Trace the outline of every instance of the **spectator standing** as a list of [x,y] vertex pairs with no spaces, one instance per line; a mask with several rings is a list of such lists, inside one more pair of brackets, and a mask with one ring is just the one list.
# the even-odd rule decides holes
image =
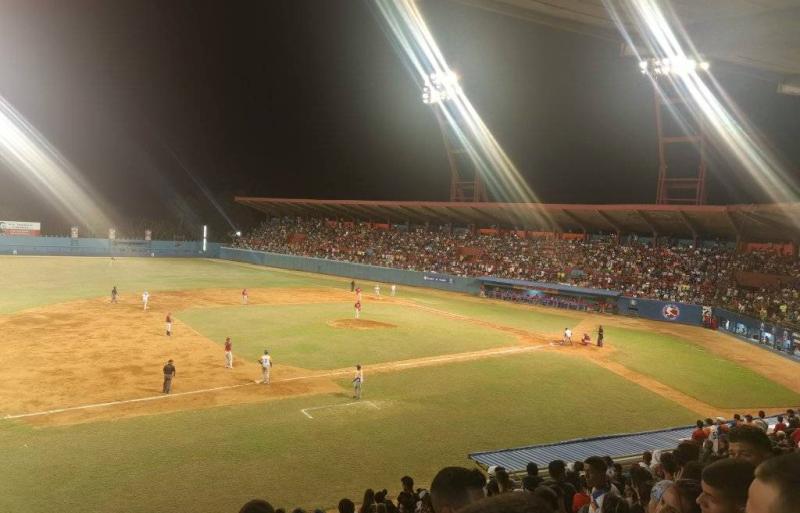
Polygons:
[[619,495],[619,491],[615,486],[610,483],[607,464],[601,457],[595,456],[585,459],[586,478],[587,486],[590,490],[591,500],[589,507],[589,513],[601,513],[603,502],[606,495]]
[[729,453],[732,458],[743,459],[757,466],[769,458],[773,456],[772,445],[766,433],[757,427],[752,425],[743,424],[731,429],[729,433]]
[[568,512],[573,511],[573,499],[576,492],[576,487],[571,483],[567,481],[566,474],[566,463],[562,460],[553,460],[548,465],[548,472],[551,478],[544,482],[545,485],[560,489],[562,493],[564,504],[564,510]]
[[708,437],[708,434],[704,427],[704,422],[701,420],[697,420],[696,425],[696,429],[693,431],[691,436],[692,440],[702,444]]
[[522,480],[522,486],[524,490],[532,491],[544,481],[539,475],[539,469],[538,465],[534,462],[529,462],[526,467],[526,476]]

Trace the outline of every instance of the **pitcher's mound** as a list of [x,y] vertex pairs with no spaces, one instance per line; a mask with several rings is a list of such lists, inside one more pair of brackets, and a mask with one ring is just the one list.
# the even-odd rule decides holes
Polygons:
[[363,330],[370,329],[395,328],[397,325],[377,321],[358,319],[341,319],[332,321],[327,324],[335,328],[340,328],[359,329]]

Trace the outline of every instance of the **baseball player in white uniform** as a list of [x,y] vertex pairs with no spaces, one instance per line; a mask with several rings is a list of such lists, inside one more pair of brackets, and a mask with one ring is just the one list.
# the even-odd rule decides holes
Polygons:
[[354,378],[352,382],[354,386],[354,394],[353,398],[361,399],[362,391],[362,385],[364,381],[364,377],[361,365],[356,365],[356,370]]
[[391,290],[390,294],[393,298],[396,294],[396,285],[392,283],[390,291]]
[[380,296],[380,285],[378,284],[376,284],[374,288],[375,294],[376,296]]
[[258,360],[262,367],[262,378],[263,376],[262,384],[270,384],[270,370],[272,365],[272,361],[270,356],[267,350],[264,350],[264,354]]
[[572,335],[572,331],[571,329],[567,327],[564,331],[563,344],[567,344],[572,345],[572,341],[571,339]]
[[147,310],[148,306],[149,297],[149,293],[145,290],[142,295],[143,309],[143,310]]

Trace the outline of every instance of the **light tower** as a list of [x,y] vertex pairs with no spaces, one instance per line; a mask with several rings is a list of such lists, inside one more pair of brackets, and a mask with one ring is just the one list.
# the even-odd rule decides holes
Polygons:
[[[707,143],[703,126],[697,117],[691,115],[690,106],[680,93],[680,81],[682,76],[704,72],[709,69],[709,63],[680,56],[669,58],[652,58],[640,61],[639,66],[641,73],[651,77],[653,81],[655,114],[657,128],[659,167],[656,203],[663,204],[690,204],[699,205],[706,203]],[[668,119],[674,120],[678,126],[670,126]],[[665,110],[673,116],[665,119]]]
[[433,73],[425,77],[422,95],[423,102],[432,106],[441,131],[451,173],[450,194],[450,201],[457,202],[484,202],[488,200],[485,185],[482,180],[476,166],[467,149],[462,138],[455,133],[450,123],[445,119],[448,104],[456,99],[461,90],[458,81],[458,77],[450,71],[442,73]]

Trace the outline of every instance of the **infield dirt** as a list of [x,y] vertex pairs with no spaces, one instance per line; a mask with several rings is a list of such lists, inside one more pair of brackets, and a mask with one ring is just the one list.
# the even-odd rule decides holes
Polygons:
[[[107,298],[74,301],[0,316],[0,327],[6,344],[0,355],[5,384],[0,390],[0,412],[6,416],[105,403],[109,405],[24,417],[25,421],[37,425],[59,425],[262,401],[307,394],[328,394],[344,392],[335,379],[349,375],[351,368],[317,371],[275,364],[271,386],[254,384],[260,375],[259,363],[238,358],[234,344],[234,369],[225,369],[222,345],[205,337],[174,317],[173,336],[165,335],[165,317],[168,311],[175,313],[188,308],[207,308],[240,305],[239,291],[226,289],[189,290],[151,294],[149,309],[145,312],[138,296],[122,296],[117,304],[110,304]],[[395,372],[406,368],[501,356],[541,349],[589,359],[605,368],[705,416],[731,414],[731,410],[720,410],[609,360],[608,356],[614,349],[612,340],[602,349],[592,346],[556,346],[560,334],[535,333],[420,305],[407,299],[381,298],[382,302],[401,304],[458,320],[514,334],[518,342],[515,346],[373,365],[369,372]],[[619,317],[575,313],[581,321],[573,330],[576,334],[590,332],[599,324],[657,331],[682,337],[800,392],[800,377],[793,362],[720,333],[684,326]],[[344,290],[290,289],[250,289],[250,304],[276,304],[351,303],[352,295]],[[362,319],[342,319],[331,322],[340,329],[371,329],[392,328],[391,324]],[[177,368],[172,397],[161,396],[162,368],[167,359],[174,359]]]

